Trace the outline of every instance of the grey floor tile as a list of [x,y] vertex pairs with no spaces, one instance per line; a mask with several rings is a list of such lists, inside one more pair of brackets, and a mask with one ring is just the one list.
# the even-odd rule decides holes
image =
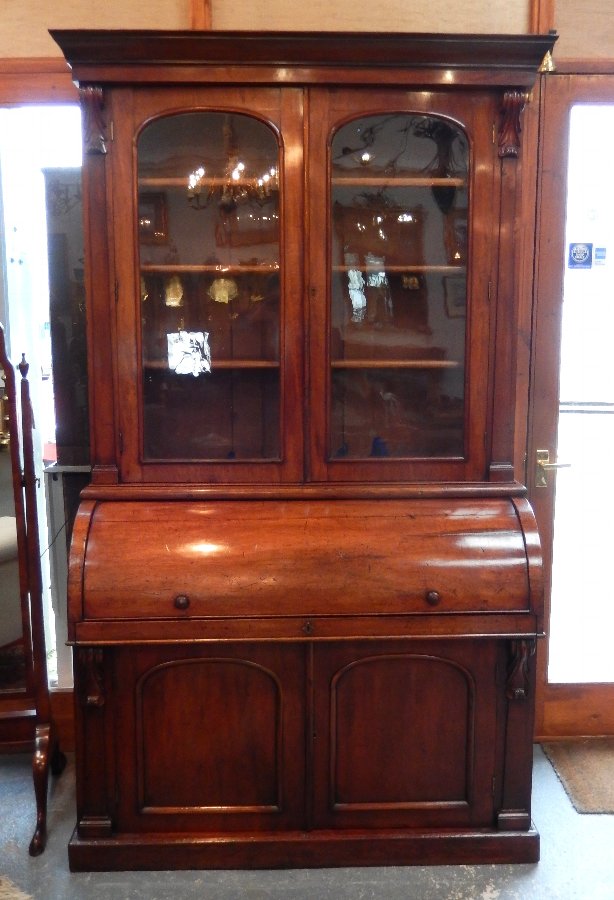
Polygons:
[[91,900],[272,900],[547,900],[614,900],[614,816],[577,815],[555,774],[539,747],[535,751],[533,819],[541,835],[541,862],[535,865],[403,867],[267,871],[96,873],[69,873],[66,847],[74,825],[74,771],[72,760],[61,778],[52,783],[49,800],[49,839],[45,854],[33,860],[26,852],[33,828],[35,808],[30,777],[30,761],[26,755],[0,757],[0,900],[4,900],[2,876],[9,879],[16,888],[15,900]]

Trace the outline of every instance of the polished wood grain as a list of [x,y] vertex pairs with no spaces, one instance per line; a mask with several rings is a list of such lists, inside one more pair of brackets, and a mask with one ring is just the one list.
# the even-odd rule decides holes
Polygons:
[[[491,783],[497,745],[494,721],[488,710],[495,706],[497,642],[455,644],[444,641],[436,645],[417,642],[321,645],[316,648],[315,678],[316,712],[316,774],[315,824],[321,827],[346,828],[376,825],[380,827],[436,826],[487,826],[492,822],[494,797]],[[389,736],[384,742],[375,735]]]
[[210,29],[212,24],[212,19],[211,0],[191,0],[191,26],[195,29]]
[[546,33],[555,27],[555,4],[556,0],[531,0],[530,5],[530,30],[534,33]]
[[[243,63],[278,64],[294,68],[311,64],[389,67],[434,68],[440,67],[449,70],[468,68],[479,71],[504,70],[506,78],[511,68],[519,84],[524,79],[532,80],[536,70],[555,40],[551,35],[506,35],[402,33],[318,32],[260,32],[240,31],[190,32],[122,31],[120,35],[113,31],[56,30],[50,32],[77,74],[81,66],[99,65],[101,75],[116,65],[137,65],[149,62],[207,65],[236,65],[239,58]],[[131,80],[140,76],[134,72]],[[240,42],[241,54],[236,53]]]
[[[365,501],[222,502],[215,504],[105,502],[94,507],[82,564],[85,576],[70,599],[70,620],[90,619],[196,617],[234,617],[350,615],[429,613],[434,606],[441,615],[469,611],[479,613],[529,610],[541,597],[528,594],[526,543],[532,534],[525,537],[512,503],[504,500],[457,504],[425,500],[412,503]],[[117,568],[116,547],[121,546],[121,567]]]
[[[304,806],[305,760],[301,750],[306,740],[307,665],[302,646],[287,647],[280,644],[256,645],[242,644],[148,648],[136,655],[129,647],[103,651],[124,684],[124,700],[116,706],[117,734],[124,746],[118,765],[120,788],[116,827],[119,831],[166,832],[276,830],[301,827]],[[176,734],[187,733],[200,721],[190,740],[177,745]],[[186,703],[175,703],[176,696],[184,696]]]
[[[527,380],[519,379],[518,341],[530,332],[530,305],[519,297],[530,282],[527,254],[531,225],[524,188],[536,150],[537,129],[520,130],[520,108],[553,37],[302,33],[76,32],[54,32],[82,89],[101,102],[102,116],[86,162],[90,369],[94,475],[75,522],[69,572],[69,638],[75,648],[77,824],[68,852],[72,869],[291,866],[536,861],[540,841],[530,822],[535,643],[542,627],[541,553],[532,511],[526,500],[521,453]],[[140,260],[137,223],[139,137],[151,122],[182,112],[251,116],[276,134],[280,172],[280,353],[220,353],[223,377],[244,360],[259,362],[241,374],[259,378],[265,362],[280,381],[280,453],[273,459],[201,458],[182,449],[190,422],[163,438],[179,448],[164,459],[152,456],[144,437],[144,379],[164,372],[145,355],[140,277],[210,280],[216,272],[207,247],[186,259]],[[449,171],[468,211],[467,265],[447,266],[445,251],[418,260],[414,277],[437,279],[438,316],[464,345],[448,356],[384,351],[342,354],[333,349],[330,274],[347,272],[346,262],[328,255],[335,236],[330,193],[343,190],[442,191],[441,176],[415,171],[395,179],[352,176],[346,185],[330,174],[333,136],[362,117],[401,115],[456,126],[470,150],[466,178]],[[332,377],[368,377],[381,370],[439,379],[464,367],[462,434],[453,454],[440,449],[396,457],[336,458],[331,437]],[[468,286],[466,320],[446,310],[443,277],[460,276]],[[230,405],[193,403],[193,420],[230,421]],[[178,191],[175,163],[165,172],[140,173],[161,190]],[[261,265],[250,255],[230,262],[234,279]],[[258,427],[258,416],[242,409],[238,429]],[[392,277],[401,278],[403,258],[393,260]]]

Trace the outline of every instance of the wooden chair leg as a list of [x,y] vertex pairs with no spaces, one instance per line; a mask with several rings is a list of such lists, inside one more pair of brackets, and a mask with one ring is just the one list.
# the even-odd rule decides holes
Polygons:
[[47,838],[47,813],[49,769],[54,777],[61,775],[66,765],[66,757],[61,750],[53,728],[51,724],[45,723],[36,727],[35,748],[33,758],[33,775],[37,812],[36,828],[30,844],[29,851],[30,855],[35,856],[40,855],[45,849]]
[[35,856],[40,855],[45,849],[47,837],[47,814],[48,780],[50,757],[51,729],[50,723],[36,726],[35,748],[33,756],[33,775],[37,812],[36,827],[29,848],[30,855]]

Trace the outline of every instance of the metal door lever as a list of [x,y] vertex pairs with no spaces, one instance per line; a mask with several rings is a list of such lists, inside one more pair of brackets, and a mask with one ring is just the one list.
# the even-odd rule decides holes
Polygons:
[[548,471],[563,468],[570,468],[571,463],[549,462],[549,450],[539,449],[536,452],[536,464],[535,487],[548,487],[547,475]]

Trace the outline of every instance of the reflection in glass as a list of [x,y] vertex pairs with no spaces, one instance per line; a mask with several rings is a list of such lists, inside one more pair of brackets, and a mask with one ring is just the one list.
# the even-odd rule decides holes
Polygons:
[[346,124],[334,134],[331,150],[331,211],[333,240],[331,266],[331,391],[329,451],[331,458],[358,458],[462,456],[464,451],[464,410],[468,177],[468,139],[458,125],[438,117],[403,113],[359,118]]
[[264,460],[280,458],[279,318],[280,314],[279,215],[279,146],[273,130],[255,118],[241,114],[195,112],[168,116],[154,121],[142,131],[138,143],[141,348],[143,367],[143,451],[145,460]]
[[177,374],[191,374],[195,377],[211,371],[211,357],[208,339],[209,333],[180,331],[176,333],[167,334],[168,350],[168,361],[169,369]]
[[0,692],[24,691],[26,686],[25,652],[24,648],[15,507],[10,448],[10,430],[8,420],[8,399],[6,395],[4,376],[0,368]]

